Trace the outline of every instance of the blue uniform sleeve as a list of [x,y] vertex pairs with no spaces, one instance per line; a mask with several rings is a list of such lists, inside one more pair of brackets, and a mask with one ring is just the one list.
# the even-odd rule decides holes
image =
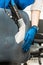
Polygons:
[[[28,6],[34,3],[35,0],[14,0],[17,6],[19,7],[17,8],[23,9]],[[7,7],[10,1],[10,0],[0,0],[0,8],[2,8]],[[12,2],[13,0],[11,0]]]
[[0,0],[0,8],[4,8],[7,7],[10,1],[11,0]]
[[15,0],[16,5],[21,9],[23,9],[28,6],[34,3],[36,1],[34,0]]

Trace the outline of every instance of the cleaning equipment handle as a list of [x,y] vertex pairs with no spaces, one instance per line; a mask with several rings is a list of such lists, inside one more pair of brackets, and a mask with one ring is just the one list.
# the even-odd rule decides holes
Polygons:
[[17,7],[15,3],[15,5],[12,5],[10,2],[9,6],[12,14],[12,18],[15,22],[19,29],[19,25],[18,20],[20,23],[20,19],[22,19],[22,16],[21,16]]

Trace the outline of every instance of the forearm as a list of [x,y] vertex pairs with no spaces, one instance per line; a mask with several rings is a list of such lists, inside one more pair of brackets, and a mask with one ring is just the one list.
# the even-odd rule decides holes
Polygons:
[[40,10],[32,10],[31,12],[31,16],[32,26],[35,26],[33,25],[38,26],[39,21],[40,17]]
[[43,1],[43,0],[38,1],[40,0],[35,0],[34,4],[31,6],[31,15],[32,27],[34,25],[38,26],[40,15],[41,10],[42,9]]

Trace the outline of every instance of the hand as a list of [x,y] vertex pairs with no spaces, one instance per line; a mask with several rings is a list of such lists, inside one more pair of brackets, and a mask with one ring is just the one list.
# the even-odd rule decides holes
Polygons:
[[14,2],[14,0],[0,0],[0,8],[9,8],[9,3],[13,4],[12,5],[16,4]]
[[30,49],[31,46],[33,41],[38,29],[36,26],[33,26],[29,29],[31,30],[28,30],[25,36],[24,43],[22,46],[23,51],[26,52]]

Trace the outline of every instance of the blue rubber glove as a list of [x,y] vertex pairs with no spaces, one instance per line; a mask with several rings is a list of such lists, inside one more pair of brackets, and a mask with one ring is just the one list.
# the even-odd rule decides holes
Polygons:
[[15,5],[14,0],[0,0],[0,8],[9,8],[9,3],[10,3],[14,6]]
[[35,36],[38,30],[39,29],[35,26],[33,26],[29,29],[31,30],[28,30],[25,36],[24,43],[22,46],[23,51],[26,52],[30,49],[31,46]]

